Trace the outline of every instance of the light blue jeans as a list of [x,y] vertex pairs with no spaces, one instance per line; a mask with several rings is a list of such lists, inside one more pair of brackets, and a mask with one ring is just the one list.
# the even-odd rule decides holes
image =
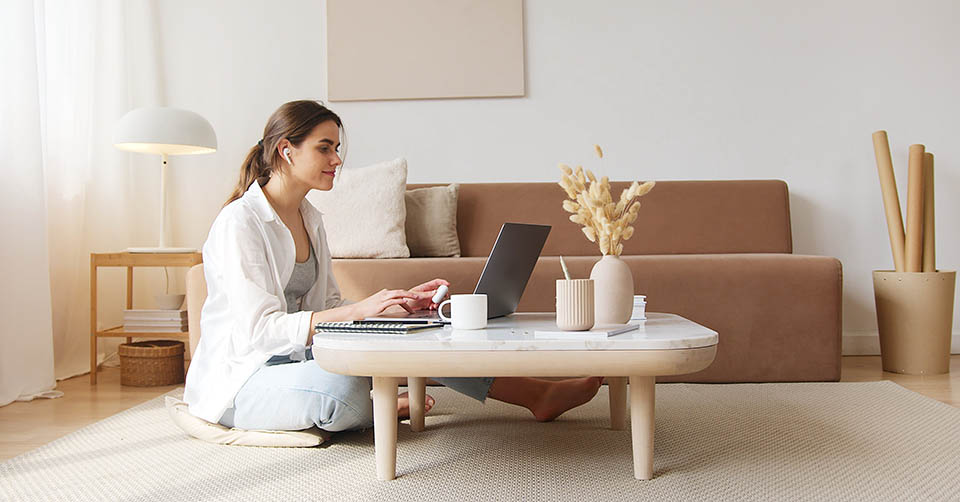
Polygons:
[[[321,429],[332,432],[370,428],[373,424],[372,401],[370,397],[371,381],[370,377],[348,376],[327,372],[312,360],[264,366],[248,379],[236,396],[234,407],[227,410],[219,422],[225,426],[246,429],[285,430],[300,430],[309,428],[315,425]],[[468,396],[483,402],[493,382],[493,377],[481,378],[433,378],[439,383]]]

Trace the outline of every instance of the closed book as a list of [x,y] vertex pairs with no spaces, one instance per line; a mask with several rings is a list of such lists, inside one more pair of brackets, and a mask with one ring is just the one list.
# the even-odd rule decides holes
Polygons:
[[611,336],[635,330],[639,328],[639,323],[631,324],[613,324],[595,325],[591,330],[577,331],[553,330],[536,330],[533,336],[537,339],[605,339]]
[[176,333],[189,331],[186,326],[128,326],[124,325],[124,331],[133,333],[138,332],[165,333]]
[[187,310],[182,308],[177,309],[124,309],[124,313],[132,313],[155,314],[159,313],[162,314],[173,314],[186,315]]
[[184,321],[124,321],[124,327],[184,327],[188,326],[188,323]]
[[147,309],[130,309],[123,312],[124,320],[140,320],[163,321],[178,321],[187,319],[187,310],[169,310]]

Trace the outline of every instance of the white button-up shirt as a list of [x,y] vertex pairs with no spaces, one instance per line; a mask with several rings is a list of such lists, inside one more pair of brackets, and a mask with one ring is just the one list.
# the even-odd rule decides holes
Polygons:
[[293,236],[266,198],[259,184],[254,181],[243,196],[223,208],[213,223],[202,251],[208,295],[202,309],[201,336],[187,374],[184,397],[192,415],[217,423],[225,411],[233,406],[235,396],[247,380],[273,355],[289,355],[296,360],[303,357],[310,327],[311,311],[327,310],[350,302],[343,300],[331,270],[331,260],[320,213],[306,198],[301,202],[300,211],[318,263],[317,281],[302,299],[302,311],[288,314],[284,290],[293,272],[296,256]]

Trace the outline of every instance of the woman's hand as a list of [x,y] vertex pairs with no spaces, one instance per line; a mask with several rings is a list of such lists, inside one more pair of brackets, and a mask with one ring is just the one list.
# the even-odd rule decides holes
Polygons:
[[409,311],[417,309],[434,309],[438,306],[432,302],[432,298],[436,293],[436,289],[441,285],[449,286],[449,282],[441,279],[435,279],[418,286],[409,291],[401,290],[382,290],[357,303],[321,311],[314,311],[312,314],[306,342],[308,346],[312,344],[313,334],[313,326],[320,322],[361,320],[365,318],[379,315],[392,306],[398,305]]
[[350,305],[350,320],[361,320],[367,317],[372,317],[380,314],[386,309],[395,305],[402,305],[409,300],[414,301],[420,300],[423,293],[417,293],[412,291],[400,290],[388,290],[384,289],[357,303]]
[[419,296],[416,300],[408,302],[406,304],[412,311],[421,310],[435,310],[439,304],[433,303],[432,298],[436,293],[437,288],[441,285],[446,285],[449,289],[450,283],[446,280],[438,278],[414,287],[410,291],[418,294]]

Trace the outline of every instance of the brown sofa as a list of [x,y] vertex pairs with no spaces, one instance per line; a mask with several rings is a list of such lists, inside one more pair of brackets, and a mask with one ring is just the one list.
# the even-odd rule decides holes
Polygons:
[[[787,184],[777,180],[741,181],[662,181],[643,199],[634,237],[625,243],[622,257],[633,270],[635,293],[647,295],[647,311],[678,314],[719,332],[718,353],[712,366],[700,372],[658,381],[733,382],[835,381],[840,379],[842,274],[840,261],[832,257],[793,255]],[[471,293],[503,221],[552,225],[552,230],[519,305],[518,311],[555,311],[555,279],[562,277],[558,256],[563,255],[572,276],[586,278],[600,256],[597,246],[589,241],[561,208],[565,192],[555,183],[460,184],[457,221],[462,258],[334,259],[334,272],[345,298],[361,299],[384,287],[408,287],[439,276],[452,282],[451,293]],[[618,194],[628,183],[612,183],[612,194]],[[434,185],[408,185],[411,189]]]

